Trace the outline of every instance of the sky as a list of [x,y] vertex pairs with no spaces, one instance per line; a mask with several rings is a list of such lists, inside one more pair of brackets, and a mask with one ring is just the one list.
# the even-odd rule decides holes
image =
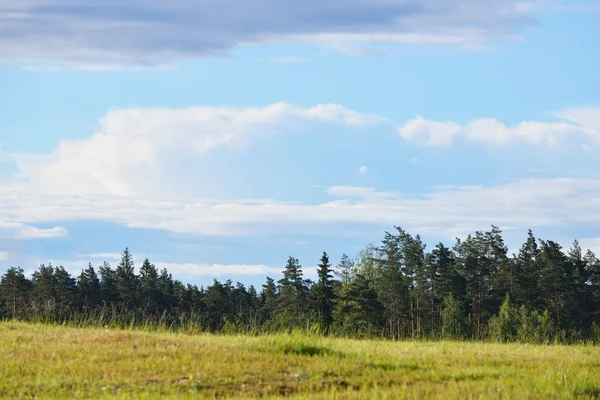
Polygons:
[[438,241],[449,245],[475,231],[500,226],[510,252],[516,252],[531,228],[537,237],[554,240],[568,248],[576,238],[584,248],[600,252],[600,7],[599,1],[533,0],[307,0],[299,3],[274,0],[21,0],[0,0],[0,272],[17,265],[30,273],[43,263],[62,265],[76,276],[90,262],[96,266],[107,260],[114,266],[127,245],[139,266],[145,257],[185,283],[210,284],[216,277],[260,286],[267,275],[277,279],[289,256],[298,257],[309,279],[324,250],[336,265],[343,253],[354,256],[368,243],[378,243],[396,225],[422,237],[432,248]]

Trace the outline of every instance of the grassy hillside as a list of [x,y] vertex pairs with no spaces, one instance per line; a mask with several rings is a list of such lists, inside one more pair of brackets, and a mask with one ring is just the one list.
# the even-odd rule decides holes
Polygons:
[[258,337],[242,336],[187,335],[93,329],[79,329],[10,322],[0,324],[0,397],[71,398],[75,397],[144,398],[229,397],[246,398],[287,395],[293,398],[357,398],[361,399],[450,398],[600,398],[600,348],[589,346],[547,346],[445,342],[425,343],[347,340],[299,335],[283,335]]

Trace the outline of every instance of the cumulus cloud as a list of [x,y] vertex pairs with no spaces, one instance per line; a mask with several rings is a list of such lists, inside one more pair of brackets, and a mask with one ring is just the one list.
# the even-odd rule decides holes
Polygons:
[[209,55],[220,55],[237,45],[249,43],[266,43],[292,41],[307,41],[334,44],[353,42],[389,42],[446,44],[476,47],[489,40],[517,35],[521,29],[536,23],[532,17],[535,7],[523,7],[522,0],[461,0],[450,2],[444,0],[394,1],[360,0],[343,0],[288,2],[282,3],[276,0],[222,0],[218,2],[203,0],[192,2],[185,0],[159,1],[134,0],[126,2],[110,0],[34,0],[30,1],[0,1],[0,60],[48,60],[153,62]]
[[0,261],[4,261],[8,259],[8,252],[6,251],[0,251]]
[[[12,155],[19,167],[21,178],[0,187],[0,228],[24,237],[55,237],[67,234],[66,229],[60,227],[44,230],[32,227],[41,224],[62,224],[80,220],[109,222],[129,227],[153,229],[186,234],[225,235],[245,235],[310,229],[320,231],[341,224],[365,224],[387,226],[396,223],[423,233],[447,234],[483,228],[492,223],[517,229],[545,226],[593,226],[600,222],[596,212],[600,206],[600,181],[595,179],[539,179],[517,180],[494,186],[451,186],[432,188],[420,196],[410,196],[394,191],[380,191],[373,188],[349,186],[325,187],[325,194],[332,198],[316,204],[259,198],[243,199],[209,197],[211,195],[168,197],[169,191],[161,183],[178,180],[177,184],[183,187],[196,184],[199,170],[188,176],[161,174],[175,158],[187,153],[196,158],[202,158],[219,147],[230,146],[265,135],[310,128],[312,123],[332,124],[349,127],[371,127],[380,123],[392,127],[393,123],[379,116],[365,115],[338,105],[322,105],[306,108],[283,103],[278,103],[261,108],[194,107],[183,109],[128,109],[111,111],[102,120],[98,132],[87,138],[63,141],[55,152],[45,155]],[[576,127],[597,147],[595,109],[584,111],[572,109],[561,114],[565,121],[556,124],[531,122],[519,124],[519,128],[503,128],[489,122],[470,123],[468,127],[503,139],[492,139],[492,143],[528,138],[533,145],[548,143],[546,127],[553,135],[570,138],[564,125]],[[419,137],[419,132],[426,131],[426,141],[430,141],[439,125],[420,122],[412,127],[407,139]],[[443,139],[453,135],[444,127]],[[461,126],[459,135],[467,135],[468,130]],[[483,138],[488,136],[471,134],[470,138]]]
[[459,125],[452,122],[445,122],[429,121],[419,116],[414,119],[407,122],[398,128],[398,132],[402,138],[412,141],[427,145],[446,145],[451,143],[455,137],[460,133],[461,129]]
[[283,132],[288,133],[312,123],[329,123],[354,127],[364,127],[379,124],[386,120],[378,116],[363,114],[335,104],[322,104],[306,108],[284,103],[275,103],[262,108],[194,107],[182,109],[156,108],[130,108],[111,111],[101,119],[99,131],[85,139],[62,142],[53,154],[41,155],[13,155],[22,174],[28,181],[30,190],[44,192],[67,193],[74,195],[103,194],[123,196],[150,195],[157,190],[156,181],[147,178],[152,177],[156,179],[170,154],[189,154],[199,157],[220,146],[241,146],[261,136]]
[[362,166],[357,170],[362,174],[366,174],[368,172],[368,168],[364,165]]
[[463,125],[448,121],[431,121],[419,116],[398,127],[398,133],[402,138],[422,145],[437,146],[449,145],[459,137],[469,141],[494,145],[504,145],[517,141],[526,142],[534,145],[555,146],[576,139],[588,139],[598,143],[600,139],[600,107],[588,107],[584,108],[568,109],[554,115],[562,121],[550,122],[524,121],[512,126],[508,126],[498,120],[490,118],[475,119]]

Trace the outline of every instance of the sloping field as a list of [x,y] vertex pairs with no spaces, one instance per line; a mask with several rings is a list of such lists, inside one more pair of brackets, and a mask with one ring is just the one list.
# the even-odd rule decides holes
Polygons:
[[430,343],[410,342],[364,341],[293,335],[253,337],[245,336],[187,335],[93,329],[80,329],[10,322],[0,324],[0,396],[4,398],[97,398],[178,398],[221,397],[248,398],[265,397],[390,399],[413,398],[513,398],[517,399],[536,398],[600,398],[600,347],[587,346],[542,346],[444,342]]

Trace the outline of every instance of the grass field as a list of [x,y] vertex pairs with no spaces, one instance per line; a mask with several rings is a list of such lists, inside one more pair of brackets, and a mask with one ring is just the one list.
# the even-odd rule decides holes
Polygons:
[[39,398],[161,398],[222,397],[245,398],[289,396],[293,398],[358,398],[362,399],[441,398],[447,399],[460,398],[600,398],[600,346],[548,346],[446,342],[397,342],[337,339],[303,335],[241,336],[192,335],[95,329],[80,329],[8,322],[0,324],[0,396],[4,398],[32,397]]

